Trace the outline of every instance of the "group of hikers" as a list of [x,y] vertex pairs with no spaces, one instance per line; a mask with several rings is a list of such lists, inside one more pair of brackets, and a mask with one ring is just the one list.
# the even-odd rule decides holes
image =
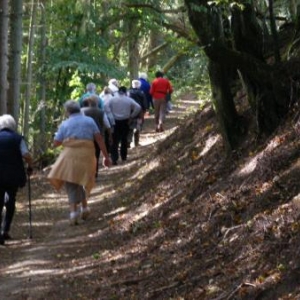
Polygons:
[[[145,113],[154,108],[155,132],[164,132],[164,123],[167,111],[168,102],[173,89],[169,80],[165,78],[163,72],[159,71],[155,73],[155,78],[150,84],[145,73],[141,73],[138,79],[132,80],[129,90],[124,86],[119,86],[118,80],[114,79],[109,80],[108,84],[99,95],[94,83],[89,83],[83,96],[78,100],[69,100],[63,105],[67,118],[59,126],[55,134],[53,143],[54,147],[62,146],[62,150],[52,167],[47,177],[53,187],[59,190],[64,186],[68,197],[70,215],[69,219],[70,225],[77,225],[80,220],[86,220],[91,212],[87,200],[98,174],[100,152],[103,155],[102,163],[105,168],[113,165],[117,165],[120,157],[122,161],[126,161],[128,149],[133,138],[135,147],[139,145],[139,137],[144,121]],[[0,245],[4,245],[6,240],[11,239],[10,230],[15,211],[16,194],[19,188],[25,186],[27,177],[31,176],[33,161],[23,137],[17,131],[17,124],[11,115],[5,114],[0,117]],[[27,170],[24,166],[24,160],[27,164]],[[5,215],[2,219],[5,206]]]

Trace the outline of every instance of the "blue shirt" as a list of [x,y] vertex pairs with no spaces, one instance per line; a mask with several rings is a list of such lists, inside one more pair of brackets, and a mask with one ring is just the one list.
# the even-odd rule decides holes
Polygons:
[[86,92],[86,93],[82,95],[80,99],[78,100],[80,107],[83,107],[83,100],[91,96],[92,95],[93,95],[97,96],[98,100],[98,106],[102,111],[104,107],[103,99],[102,101],[101,97],[99,97],[96,93]]
[[85,116],[80,113],[74,113],[76,114],[71,114],[68,119],[62,122],[57,131],[54,139],[61,142],[66,139],[70,138],[88,140],[94,140],[94,136],[96,133],[100,133],[100,132],[94,120],[90,117]]

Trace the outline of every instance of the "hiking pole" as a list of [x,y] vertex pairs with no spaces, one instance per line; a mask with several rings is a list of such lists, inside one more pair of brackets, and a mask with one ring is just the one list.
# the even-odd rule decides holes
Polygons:
[[32,239],[32,218],[31,201],[31,189],[30,176],[30,172],[28,169],[28,173],[27,175],[28,179],[27,183],[28,187],[28,193],[29,209],[29,238]]

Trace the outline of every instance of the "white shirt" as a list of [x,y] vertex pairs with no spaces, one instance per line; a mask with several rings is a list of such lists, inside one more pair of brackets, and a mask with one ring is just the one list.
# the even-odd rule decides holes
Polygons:
[[125,120],[127,119],[136,117],[140,112],[141,111],[141,107],[136,101],[129,97],[123,94],[117,94],[119,95],[113,97],[108,101],[108,105],[113,115],[115,120]]

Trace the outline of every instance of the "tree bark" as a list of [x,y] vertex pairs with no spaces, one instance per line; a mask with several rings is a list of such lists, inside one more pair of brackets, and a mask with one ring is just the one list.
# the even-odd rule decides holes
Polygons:
[[[253,115],[256,119],[258,126],[259,133],[270,133],[277,127],[282,117],[288,111],[289,102],[287,97],[290,92],[286,89],[290,86],[286,84],[286,72],[279,73],[278,66],[267,65],[264,61],[262,51],[263,42],[262,37],[262,31],[259,27],[254,15],[253,7],[245,2],[245,9],[239,12],[237,16],[233,19],[233,29],[239,28],[235,31],[233,44],[239,51],[231,49],[222,39],[222,37],[216,27],[215,12],[219,9],[216,7],[212,8],[206,0],[185,0],[188,10],[190,21],[196,33],[200,40],[200,45],[204,47],[205,52],[210,60],[223,66],[229,68],[233,68],[240,71],[246,84],[249,97],[250,104],[253,109]],[[240,135],[240,131],[234,131],[229,134]],[[224,128],[239,128],[239,126],[224,126]],[[229,121],[223,120],[224,124]],[[222,85],[216,81],[220,86],[222,89]],[[224,99],[222,101],[229,101]]]
[[1,1],[0,6],[0,115],[7,113],[7,97],[8,83],[7,79],[8,67],[8,37],[9,15],[9,10],[8,1]]
[[29,134],[29,113],[31,96],[32,78],[32,65],[33,49],[35,33],[36,14],[37,10],[37,4],[35,0],[32,0],[31,9],[31,17],[29,29],[29,39],[27,49],[26,73],[26,85],[25,94],[24,105],[23,134],[26,136],[30,135]]
[[45,71],[46,61],[46,47],[47,43],[46,28],[46,15],[44,1],[48,0],[43,0],[40,5],[41,9],[41,14],[40,35],[41,39],[40,44],[40,48],[39,65],[42,66],[39,76],[40,87],[38,93],[39,97],[40,125],[40,129],[38,145],[42,152],[46,151],[47,147],[46,132],[46,80],[45,76],[46,70]]
[[127,24],[128,28],[128,32],[131,32],[131,34],[128,41],[128,66],[130,82],[134,79],[138,79],[139,65],[140,56],[139,53],[139,45],[138,41],[139,37],[137,29],[138,29],[138,19],[134,18],[130,18]]
[[[226,147],[227,151],[229,151],[237,146],[237,142],[241,133],[241,128],[240,119],[237,113],[233,100],[233,96],[230,90],[232,79],[232,67],[229,62],[226,64],[222,63],[224,59],[229,60],[223,52],[219,52],[220,48],[227,49],[225,39],[221,15],[217,8],[212,8],[204,1],[190,0],[185,0],[188,10],[189,17],[191,24],[200,40],[200,45],[205,45],[204,50],[210,61],[209,68],[209,74],[212,90],[212,100],[218,117],[220,128]],[[203,5],[205,5],[205,9],[201,9]]]
[[23,4],[23,0],[11,0],[10,28],[10,34],[9,36],[10,40],[9,61],[8,82],[9,80],[8,99],[8,113],[12,115],[15,119],[18,125],[19,118],[20,100],[20,93],[21,71],[21,63],[22,41],[22,22]]
[[227,154],[238,144],[238,138],[239,134],[232,134],[235,133],[240,133],[242,128],[239,122],[239,118],[236,109],[232,100],[232,95],[230,89],[230,78],[228,77],[228,73],[227,68],[211,60],[209,62],[209,73],[211,85],[212,95],[212,99],[217,117],[219,125],[223,138]]

